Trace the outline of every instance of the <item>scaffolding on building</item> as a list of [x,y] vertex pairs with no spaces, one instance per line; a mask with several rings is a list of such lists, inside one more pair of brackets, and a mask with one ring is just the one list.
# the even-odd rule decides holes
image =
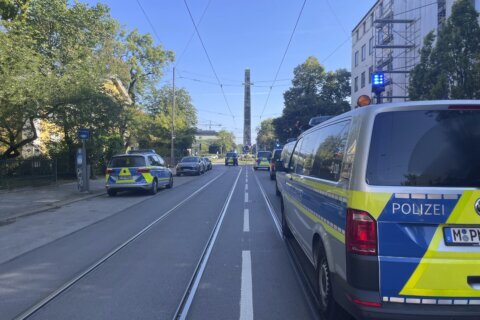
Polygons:
[[[387,83],[386,88],[386,101],[390,102],[394,99],[404,101],[408,101],[408,86],[410,73],[417,63],[417,55],[418,47],[421,43],[419,26],[419,22],[421,18],[421,13],[412,14],[408,15],[395,13],[394,6],[394,0],[388,0],[381,3],[378,9],[374,22],[375,41],[374,50],[374,67],[376,72],[382,72],[386,74]],[[394,91],[399,91],[402,95],[393,95]],[[393,90],[395,86],[400,90]]]

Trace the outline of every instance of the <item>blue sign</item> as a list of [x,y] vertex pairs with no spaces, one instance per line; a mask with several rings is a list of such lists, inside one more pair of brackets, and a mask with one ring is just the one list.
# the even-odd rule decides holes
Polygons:
[[90,136],[90,132],[89,129],[81,128],[82,129],[78,129],[77,132],[78,138],[81,140],[88,140]]

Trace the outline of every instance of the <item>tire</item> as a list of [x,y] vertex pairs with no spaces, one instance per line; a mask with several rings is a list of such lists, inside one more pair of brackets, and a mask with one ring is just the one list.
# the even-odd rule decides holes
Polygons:
[[278,185],[279,184],[275,183],[275,187],[276,191],[275,189],[276,193],[276,196],[279,196],[280,198],[281,194],[281,193],[278,187]]
[[149,194],[151,195],[155,195],[158,191],[158,183],[156,179],[154,179],[152,183],[152,186],[150,190],[149,189]]
[[256,167],[254,167],[254,170],[257,171],[259,169]]
[[195,175],[199,176],[201,173],[200,168],[196,173]]
[[108,189],[107,192],[110,197],[113,197],[117,195],[117,191],[116,190]]
[[316,279],[315,284],[319,311],[322,319],[329,320],[338,320],[347,319],[351,318],[347,315],[346,311],[341,308],[334,299],[332,283],[331,282],[331,274],[325,252],[322,245],[320,243],[315,261],[318,261],[315,269]]
[[171,175],[170,178],[169,184],[166,185],[167,190],[168,189],[171,189],[173,186],[173,175]]
[[290,229],[287,223],[285,216],[285,211],[283,199],[281,201],[281,221],[282,233],[284,237],[284,238],[288,239],[292,238],[292,234]]

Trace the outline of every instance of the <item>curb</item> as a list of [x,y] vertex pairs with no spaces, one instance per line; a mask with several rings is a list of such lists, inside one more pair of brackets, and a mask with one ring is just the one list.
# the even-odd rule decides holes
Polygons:
[[9,217],[2,219],[0,217],[0,224],[7,224],[15,221],[16,219],[33,215],[39,213],[48,211],[54,209],[58,209],[66,205],[77,202],[101,196],[107,194],[103,189],[101,192],[90,194],[82,197],[69,200],[60,201],[56,203],[48,205],[48,207],[40,208],[28,211],[25,211]]

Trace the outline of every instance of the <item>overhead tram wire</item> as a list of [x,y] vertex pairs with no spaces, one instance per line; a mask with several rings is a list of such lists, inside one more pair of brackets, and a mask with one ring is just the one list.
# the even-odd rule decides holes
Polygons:
[[[195,35],[195,29],[191,34],[191,35],[187,43],[175,64],[176,68],[178,66],[183,57],[191,43]],[[200,25],[210,5],[212,1],[213,0],[209,0],[200,17],[198,21],[198,25]]]
[[347,36],[349,35],[349,34],[341,21],[334,10],[329,0],[326,0],[326,2],[332,14],[336,20],[338,24],[342,29]]
[[260,117],[260,121],[262,117],[268,103],[273,88],[277,80],[280,71],[285,59],[287,53],[291,44],[294,35],[298,25],[300,19],[304,10],[307,0],[304,0],[297,18],[293,29],[291,34],[286,48],[282,57],[281,61],[277,70],[273,81],[268,92],[267,98],[262,110]]
[[161,42],[160,38],[153,24],[147,14],[140,2],[140,0],[136,0],[137,3],[146,19],[152,30],[154,34],[157,39],[158,42]]
[[227,107],[232,117],[234,124],[235,125],[236,125],[234,113],[232,112],[222,84],[214,67],[212,61],[201,36],[198,29],[186,0],[183,0],[184,3],[190,17],[191,21],[194,26],[195,30],[200,41],[203,49],[206,55],[213,73],[214,73],[216,79],[220,88]]

